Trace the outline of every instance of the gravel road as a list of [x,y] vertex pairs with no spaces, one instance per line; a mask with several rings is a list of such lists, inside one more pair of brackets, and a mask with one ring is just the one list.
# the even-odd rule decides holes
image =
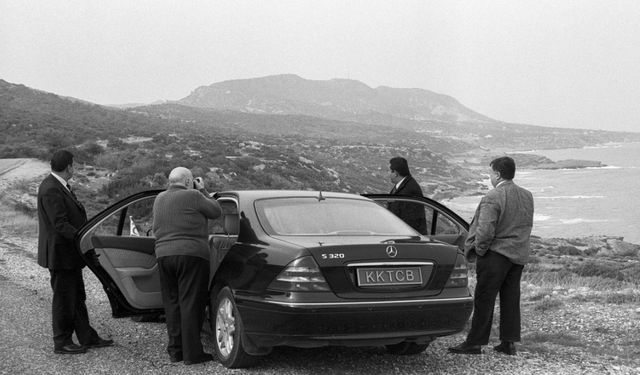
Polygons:
[[[312,349],[277,348],[254,368],[238,370],[226,369],[216,362],[190,366],[169,363],[165,350],[166,340],[165,326],[161,323],[141,323],[126,319],[112,319],[108,300],[97,279],[89,272],[85,272],[88,298],[87,302],[92,324],[102,336],[114,338],[116,344],[112,347],[92,350],[82,355],[55,355],[52,350],[50,321],[51,293],[48,283],[48,272],[37,265],[35,259],[35,239],[4,236],[0,236],[0,307],[0,374],[163,374],[187,374],[207,372],[214,374],[476,374],[640,374],[640,365],[630,367],[606,355],[599,355],[577,348],[561,347],[556,350],[536,350],[523,342],[517,356],[511,357],[494,353],[489,346],[484,348],[484,354],[479,356],[464,356],[449,354],[446,348],[464,339],[464,334],[438,339],[423,354],[412,356],[391,356],[380,348],[346,348],[336,347]],[[213,351],[208,336],[204,334],[205,350]],[[637,320],[630,322],[632,334]]]

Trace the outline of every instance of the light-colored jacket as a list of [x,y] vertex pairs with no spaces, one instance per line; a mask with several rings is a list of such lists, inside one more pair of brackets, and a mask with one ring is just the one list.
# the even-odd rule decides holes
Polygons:
[[465,255],[469,261],[474,261],[476,256],[484,256],[488,250],[504,255],[514,263],[524,265],[529,261],[530,251],[530,236],[533,224],[534,203],[532,193],[517,185],[511,180],[507,180],[487,193],[482,199],[476,211],[470,227],[469,234],[465,242]]

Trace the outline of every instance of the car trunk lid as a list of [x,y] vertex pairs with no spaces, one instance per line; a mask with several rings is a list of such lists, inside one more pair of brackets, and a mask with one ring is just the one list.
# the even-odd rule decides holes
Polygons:
[[307,248],[319,266],[321,271],[332,290],[339,297],[356,299],[377,298],[400,298],[439,295],[447,281],[455,263],[457,247],[423,238],[418,239],[409,237],[401,238],[384,238],[373,239],[369,236],[341,236],[337,237],[327,236],[287,236],[279,239]]

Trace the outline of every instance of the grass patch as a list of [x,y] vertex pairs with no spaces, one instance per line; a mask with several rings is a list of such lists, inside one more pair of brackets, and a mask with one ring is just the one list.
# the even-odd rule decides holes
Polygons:
[[8,206],[5,204],[0,204],[0,211],[2,214],[0,217],[0,227],[3,232],[23,236],[36,235],[38,232],[38,226],[37,219],[30,215],[18,210],[14,207]]
[[564,304],[563,302],[557,299],[551,298],[543,298],[532,308],[536,311],[543,312],[551,310],[559,310]]
[[24,202],[19,201],[14,204],[14,207],[16,211],[23,213],[28,216],[35,217],[37,214],[37,208]]
[[588,261],[581,264],[579,264],[573,267],[572,271],[578,275],[584,277],[595,276],[612,279],[620,281],[624,281],[625,279],[624,275],[621,271],[621,267],[617,264],[608,263],[602,262]]
[[638,293],[631,291],[617,292],[606,295],[605,300],[606,303],[615,304],[625,304],[629,303],[634,304],[640,303],[640,293]]
[[640,283],[636,280],[640,275],[633,275],[632,272],[636,272],[640,273],[640,269],[634,271],[635,267],[623,270],[625,280],[607,278],[600,276],[581,276],[567,269],[549,271],[531,272],[523,273],[522,281],[538,286],[543,290],[552,290],[558,287],[565,289],[574,289],[580,287],[586,287],[593,291],[597,291],[610,293],[613,290],[636,289],[640,289]]
[[538,301],[540,301],[550,294],[549,292],[543,291],[544,292],[539,292],[531,296],[527,297],[528,300],[533,302]]
[[32,235],[37,234],[38,229],[36,200],[38,185],[38,181],[20,180],[16,180],[7,185],[6,190],[12,194],[3,194],[0,198],[0,212],[3,212],[0,216],[0,228],[2,232],[6,232],[18,235]]
[[640,304],[640,292],[631,290],[617,292],[605,291],[601,293],[581,294],[574,295],[569,298],[574,302],[584,303],[588,302],[614,304],[616,305],[631,304]]
[[640,354],[640,351],[637,346],[631,345],[624,345],[622,346],[610,346],[592,347],[588,347],[586,351],[593,354],[595,358],[596,357],[608,356],[612,357],[612,363],[618,363],[623,364],[627,366],[633,367],[637,367],[638,361],[637,359]]
[[605,334],[606,335],[611,333],[613,331],[610,328],[606,327],[597,327],[593,330],[596,332],[601,334]]
[[562,332],[535,332],[525,336],[527,343],[537,344],[544,343],[550,343],[563,346],[574,347],[586,347],[585,343],[577,336]]

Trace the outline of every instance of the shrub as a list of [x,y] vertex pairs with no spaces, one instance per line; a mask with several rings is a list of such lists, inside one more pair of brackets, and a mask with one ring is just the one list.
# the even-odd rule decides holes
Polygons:
[[635,304],[640,302],[640,294],[630,291],[625,292],[618,292],[605,295],[605,302],[612,304],[625,304],[630,303]]
[[533,301],[540,301],[544,299],[545,297],[549,295],[549,293],[547,292],[539,292],[535,294],[534,294],[528,298],[528,300]]
[[561,309],[559,308],[563,306],[563,302],[559,300],[551,298],[548,298],[544,297],[540,302],[535,305],[534,310],[537,311],[544,312],[550,310],[556,310]]
[[613,279],[619,281],[624,281],[625,279],[624,274],[620,270],[620,266],[614,263],[606,262],[599,262],[589,261],[577,265],[573,267],[572,272],[580,276],[584,277],[595,276],[605,278]]
[[595,246],[590,246],[584,251],[584,255],[588,256],[592,256],[596,254],[597,254],[600,249],[601,248],[599,248]]
[[535,332],[526,336],[526,340],[533,343],[538,342],[542,342],[553,343],[558,345],[574,347],[586,347],[585,343],[577,336],[562,332]]
[[16,211],[21,212],[30,216],[35,216],[37,213],[37,208],[33,207],[33,206],[21,201],[19,201],[15,203],[14,207]]
[[567,246],[561,245],[554,249],[556,254],[561,255],[571,255],[573,256],[582,254],[580,250],[573,246]]

